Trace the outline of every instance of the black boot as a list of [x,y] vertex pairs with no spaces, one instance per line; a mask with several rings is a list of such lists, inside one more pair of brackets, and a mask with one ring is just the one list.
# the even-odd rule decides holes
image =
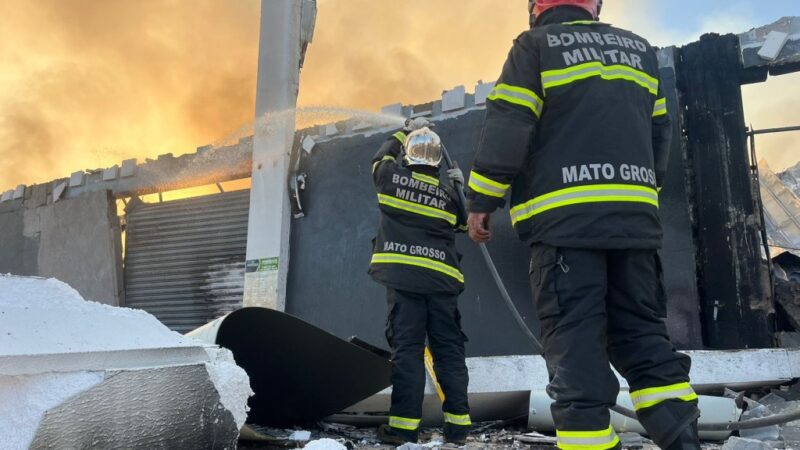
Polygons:
[[391,445],[401,445],[408,442],[417,443],[418,440],[419,430],[406,430],[392,427],[385,424],[379,427],[377,433],[378,439],[383,443]]
[[466,445],[468,435],[471,427],[468,425],[459,425],[453,424],[448,422],[444,424],[444,436],[445,442],[455,444],[461,446]]
[[684,428],[684,429],[681,433],[675,440],[666,450],[699,450],[701,447],[698,432],[698,422],[696,421]]

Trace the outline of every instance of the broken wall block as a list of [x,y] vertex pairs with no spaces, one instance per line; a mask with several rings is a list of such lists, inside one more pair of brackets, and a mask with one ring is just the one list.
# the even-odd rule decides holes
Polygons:
[[303,140],[302,142],[302,146],[303,150],[307,153],[311,153],[316,144],[315,140],[310,136],[306,136]]
[[79,171],[77,172],[72,173],[69,179],[69,187],[78,187],[84,184],[84,172],[80,171]]
[[5,202],[11,200],[13,196],[14,192],[13,190],[10,190],[3,192],[2,195],[1,194],[0,199],[1,202]]
[[13,199],[19,199],[23,198],[25,194],[26,186],[21,184],[17,186],[13,192]]
[[495,84],[494,82],[487,83],[479,82],[475,88],[475,92],[474,96],[476,105],[480,105],[485,104],[488,96],[494,88]]
[[366,121],[362,121],[356,123],[352,125],[352,131],[355,132],[359,132],[371,129],[373,126],[372,124]]
[[102,175],[102,180],[105,181],[109,181],[114,180],[118,177],[119,173],[119,166],[115,165],[111,167],[103,170]]
[[339,130],[336,126],[335,124],[329,124],[324,127],[324,135],[327,136],[334,136],[338,134],[339,134]]
[[52,197],[53,202],[56,202],[60,200],[62,195],[66,189],[67,188],[67,184],[66,182],[63,182],[59,183],[55,183],[53,188]]
[[458,86],[450,90],[444,92],[442,96],[441,105],[442,112],[447,112],[464,108],[466,104],[466,91],[464,86]]
[[386,105],[381,109],[381,113],[393,116],[404,116],[404,109],[402,103],[396,103],[394,104]]
[[136,171],[137,161],[136,159],[129,159],[122,162],[120,176],[124,178],[134,176]]

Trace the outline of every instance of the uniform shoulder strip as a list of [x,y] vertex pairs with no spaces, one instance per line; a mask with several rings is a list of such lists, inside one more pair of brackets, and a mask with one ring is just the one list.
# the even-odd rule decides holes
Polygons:
[[522,87],[501,83],[496,85],[487,98],[490,101],[496,101],[500,100],[530,109],[537,118],[540,118],[544,107],[544,102],[542,98],[532,90]]
[[395,161],[394,157],[389,155],[385,155],[382,159],[374,162],[372,168],[372,172],[374,173],[380,163],[387,161]]

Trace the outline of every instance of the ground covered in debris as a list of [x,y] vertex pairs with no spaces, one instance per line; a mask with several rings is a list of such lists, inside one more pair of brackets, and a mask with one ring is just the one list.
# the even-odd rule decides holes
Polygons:
[[[343,450],[393,448],[382,444],[376,439],[376,428],[355,426],[324,422],[320,422],[315,427],[292,429],[278,429],[248,425],[240,440],[240,448],[252,450],[307,447],[311,450]],[[495,421],[475,424],[465,449],[555,449],[556,437],[529,431],[521,421]],[[780,426],[776,425],[737,432],[725,442],[704,442],[703,449],[747,450],[800,449],[800,420]],[[744,411],[740,420],[747,420],[800,410],[800,383],[789,386],[750,393],[726,391],[725,396],[736,399],[737,406]],[[426,428],[418,445],[408,444],[400,450],[423,450],[437,448],[455,448],[443,442],[442,430],[438,428]],[[635,433],[620,433],[623,448],[630,449],[654,450],[659,448],[648,439]]]
[[[360,428],[339,424],[322,423],[317,427],[301,430],[284,430],[255,427],[260,433],[275,438],[270,441],[256,441],[240,440],[240,448],[248,450],[261,450],[283,448],[299,448],[304,446],[313,450],[391,449],[395,447],[381,444],[376,437],[376,428]],[[521,424],[497,428],[497,422],[477,423],[464,449],[554,449],[556,441],[555,437],[528,431]],[[428,428],[423,432],[419,444],[405,444],[400,450],[423,450],[441,448],[457,448],[452,445],[443,443],[442,429],[438,428]],[[620,435],[625,449],[655,450],[659,448],[650,441],[634,433],[624,433]],[[703,446],[708,449],[720,449],[722,444]],[[332,445],[335,441],[339,446]],[[325,446],[320,447],[318,442]]]

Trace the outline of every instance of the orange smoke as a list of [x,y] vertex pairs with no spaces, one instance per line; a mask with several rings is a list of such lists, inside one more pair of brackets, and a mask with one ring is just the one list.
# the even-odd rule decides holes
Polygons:
[[[21,183],[30,184],[68,176],[72,171],[110,166],[124,159],[154,157],[163,153],[183,154],[234,133],[253,119],[260,1],[256,0],[197,0],[178,2],[172,0],[112,1],[80,0],[7,0],[0,3],[0,133],[0,192]],[[439,98],[441,91],[463,83],[471,91],[475,81],[496,79],[514,37],[527,27],[526,0],[421,0],[389,1],[367,0],[319,0],[319,13],[314,41],[310,47],[301,79],[300,106],[335,106],[376,110],[389,103],[421,103]],[[750,119],[759,127],[787,125],[800,120],[793,105],[800,104],[800,91],[781,79],[780,88],[755,87],[757,94],[746,97]],[[661,38],[672,39],[648,10],[654,0],[618,0],[608,3],[604,19]],[[796,160],[800,137],[785,137],[775,149],[765,141],[761,153],[778,169]]]

